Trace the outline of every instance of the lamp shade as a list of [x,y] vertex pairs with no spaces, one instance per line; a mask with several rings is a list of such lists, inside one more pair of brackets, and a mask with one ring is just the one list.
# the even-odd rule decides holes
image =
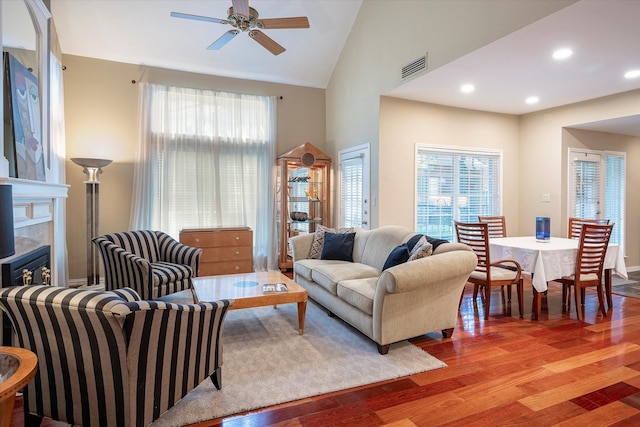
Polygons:
[[0,258],[3,258],[11,256],[15,254],[14,228],[13,211],[12,185],[0,185]]

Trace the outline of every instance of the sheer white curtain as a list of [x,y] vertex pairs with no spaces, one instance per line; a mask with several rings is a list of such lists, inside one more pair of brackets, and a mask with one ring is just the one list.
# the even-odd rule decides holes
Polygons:
[[254,232],[254,266],[256,270],[277,269],[274,210],[275,206],[275,130],[276,124],[275,97],[259,96],[141,83],[139,91],[139,138],[138,159],[135,169],[131,224],[131,229],[153,229],[162,230],[177,238],[182,228],[249,226]]

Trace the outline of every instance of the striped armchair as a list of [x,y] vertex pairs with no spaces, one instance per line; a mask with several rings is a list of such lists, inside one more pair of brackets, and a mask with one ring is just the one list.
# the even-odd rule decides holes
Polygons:
[[149,300],[191,288],[191,278],[197,276],[200,257],[203,249],[187,246],[177,241],[164,232],[142,230],[122,232],[104,235],[93,239],[100,251],[105,271],[105,290],[111,290],[129,287],[134,289],[145,300]]
[[0,308],[7,313],[18,338],[18,345],[35,353],[38,358],[38,372],[24,390],[25,417],[37,421],[44,416],[74,425],[93,426],[146,426],[159,417],[206,378],[210,377],[216,387],[221,388],[222,342],[223,321],[232,300],[195,304],[174,304],[157,301],[144,301],[131,289],[102,292],[34,285],[4,288],[0,292]]

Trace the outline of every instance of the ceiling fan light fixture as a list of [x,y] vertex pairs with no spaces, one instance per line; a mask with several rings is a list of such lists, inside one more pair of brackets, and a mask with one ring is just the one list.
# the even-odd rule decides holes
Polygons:
[[527,98],[526,98],[525,102],[528,104],[532,105],[533,104],[537,104],[539,101],[539,97],[535,96],[531,96]]

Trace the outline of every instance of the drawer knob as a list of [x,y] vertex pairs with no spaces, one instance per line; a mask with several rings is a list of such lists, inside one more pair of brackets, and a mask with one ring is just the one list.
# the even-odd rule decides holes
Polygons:
[[239,236],[235,236],[235,240],[239,240],[241,238]]
[[236,267],[233,269],[238,270],[241,268],[239,266],[234,266]]
[[198,238],[195,239],[196,242],[200,242],[200,239]]
[[239,255],[240,253],[241,252],[237,251],[236,250],[235,255]]

